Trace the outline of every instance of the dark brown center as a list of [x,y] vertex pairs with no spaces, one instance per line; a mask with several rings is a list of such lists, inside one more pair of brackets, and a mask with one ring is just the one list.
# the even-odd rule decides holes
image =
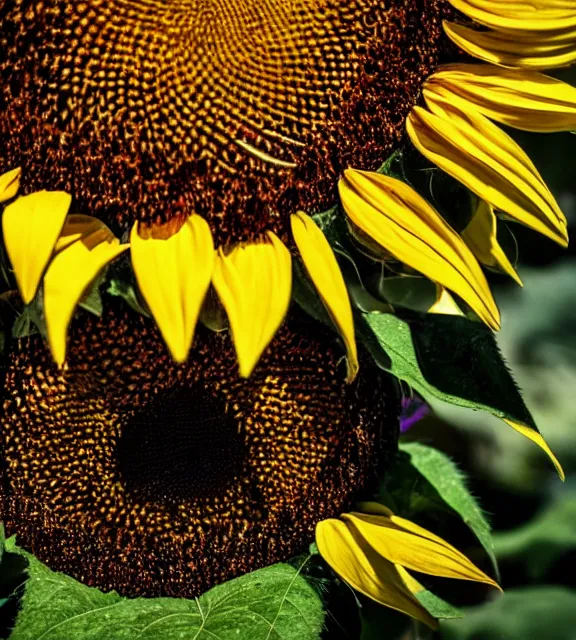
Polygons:
[[147,499],[188,499],[216,495],[242,471],[242,463],[246,454],[245,445],[232,411],[227,407],[225,400],[199,387],[192,395],[187,389],[165,394],[148,406],[136,411],[126,422],[119,440],[117,453],[119,473],[129,493],[142,496]]
[[131,595],[192,597],[233,576],[291,557],[312,542],[315,523],[349,508],[359,489],[376,476],[377,468],[396,445],[399,406],[392,384],[363,359],[360,377],[349,386],[344,381],[342,354],[322,328],[303,317],[292,317],[275,338],[249,380],[239,379],[234,350],[228,334],[215,334],[199,327],[188,363],[179,366],[171,360],[152,321],[123,311],[107,301],[105,314],[98,320],[84,312],[73,324],[66,368],[58,371],[40,337],[21,342],[7,359],[0,436],[2,470],[0,516],[9,534],[17,534],[19,542],[52,567],[93,585]]

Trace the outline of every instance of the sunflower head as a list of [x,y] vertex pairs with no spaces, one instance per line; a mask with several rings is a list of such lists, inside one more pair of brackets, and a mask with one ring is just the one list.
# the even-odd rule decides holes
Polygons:
[[[501,234],[518,222],[566,247],[568,221],[532,161],[501,125],[535,132],[576,131],[576,89],[540,72],[576,61],[576,20],[569,0],[394,0],[384,4],[371,0],[252,0],[248,2],[11,0],[0,6],[0,197],[8,298],[17,290],[23,302],[7,329],[15,338],[6,354],[1,454],[3,463],[2,518],[23,544],[47,562],[89,584],[127,594],[196,596],[214,584],[296,554],[317,535],[319,550],[338,575],[365,595],[433,625],[435,616],[418,600],[424,588],[409,571],[495,584],[448,543],[381,504],[348,514],[360,490],[370,487],[396,446],[401,401],[397,379],[423,396],[493,413],[543,448],[562,471],[535,424],[498,352],[491,331],[500,329],[500,314],[490,288],[490,271],[502,272],[522,284]],[[33,320],[41,335],[29,336],[25,320]]]
[[191,597],[228,578],[290,557],[304,549],[317,521],[349,507],[357,491],[375,479],[397,439],[398,393],[369,364],[352,385],[346,383],[339,355],[314,322],[296,315],[287,322],[248,381],[239,376],[229,335],[199,330],[193,355],[184,365],[175,364],[163,350],[160,336],[150,321],[128,313],[122,305],[109,304],[100,321],[83,314],[72,329],[70,354],[64,370],[57,368],[39,336],[27,340],[9,356],[5,375],[2,444],[5,468],[2,512],[8,530],[52,566],[93,585],[130,594]]

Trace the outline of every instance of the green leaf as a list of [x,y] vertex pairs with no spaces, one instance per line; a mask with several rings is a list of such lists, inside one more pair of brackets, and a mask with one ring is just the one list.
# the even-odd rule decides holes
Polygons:
[[278,564],[249,574],[215,587],[195,600],[164,598],[147,598],[125,599],[114,592],[106,593],[86,586],[63,574],[54,572],[36,559],[13,545],[15,551],[23,554],[29,561],[29,578],[26,584],[21,606],[10,640],[100,640],[107,637],[116,640],[225,640],[234,638],[240,640],[318,640],[323,621],[323,611],[320,599],[300,573],[304,564],[297,569],[285,564]]
[[419,443],[400,444],[400,449],[409,455],[412,466],[437,491],[442,500],[454,510],[474,533],[492,561],[494,569],[497,573],[497,565],[490,525],[475,499],[470,492],[465,483],[465,477],[452,460],[436,449]]
[[447,640],[573,640],[576,627],[576,592],[558,587],[540,587],[510,590],[494,601],[482,606],[465,610],[466,616],[463,620],[441,623],[441,639]]
[[431,615],[437,619],[458,619],[463,617],[464,615],[462,611],[428,590],[424,590],[415,594],[418,600]]
[[524,429],[524,434],[544,448],[545,444],[512,376],[503,360],[491,331],[485,326],[462,317],[413,313],[406,320],[390,314],[372,313],[360,315],[356,325],[363,342],[379,366],[410,385],[428,401],[436,399],[466,408],[485,410],[501,419],[509,420]]
[[[12,604],[16,604],[14,596],[18,589],[25,582],[27,564],[26,560],[20,555],[6,550],[4,529],[2,523],[0,523],[0,609],[6,605],[12,600]],[[0,614],[0,637],[3,638],[7,637],[8,629],[12,626],[11,617],[11,612],[5,612],[11,607],[6,607]]]

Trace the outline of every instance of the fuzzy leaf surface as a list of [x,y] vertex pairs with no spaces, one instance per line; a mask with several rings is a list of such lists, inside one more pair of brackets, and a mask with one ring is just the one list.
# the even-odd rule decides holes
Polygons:
[[410,385],[426,399],[436,399],[467,408],[485,410],[502,419],[508,419],[523,424],[538,434],[538,429],[499,351],[491,331],[479,323],[453,316],[414,314],[407,320],[388,314],[371,313],[362,315],[356,322],[364,343],[379,366]]
[[14,546],[14,550],[24,555],[29,561],[28,578],[19,613],[10,640],[99,640],[112,637],[116,640],[215,640],[316,640],[319,636],[323,621],[323,611],[320,599],[298,570],[286,564],[273,565],[215,587],[195,600],[167,598],[146,598],[126,599],[113,592],[105,593],[86,586],[63,574],[54,572],[36,559]]
[[465,477],[452,460],[443,453],[434,448],[418,443],[400,444],[400,449],[409,455],[412,466],[415,472],[421,475],[438,493],[442,500],[454,510],[474,533],[490,558],[496,571],[497,566],[490,526],[484,514],[466,485]]

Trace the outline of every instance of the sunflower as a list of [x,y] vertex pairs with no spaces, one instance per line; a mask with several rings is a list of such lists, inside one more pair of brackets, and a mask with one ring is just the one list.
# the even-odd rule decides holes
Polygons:
[[[568,241],[566,219],[530,158],[500,125],[534,132],[576,131],[576,89],[540,72],[576,61],[576,14],[567,0],[396,0],[392,2],[324,0],[226,2],[10,0],[0,7],[0,196],[4,244],[16,289],[47,339],[48,351],[38,336],[19,341],[7,355],[2,444],[5,463],[3,520],[38,557],[88,583],[129,594],[193,596],[232,576],[290,557],[311,540],[316,524],[319,550],[342,578],[371,597],[431,623],[414,595],[420,588],[406,569],[494,583],[444,541],[389,511],[346,514],[358,492],[370,485],[396,446],[400,400],[397,385],[357,342],[358,310],[400,316],[408,309],[499,329],[501,319],[484,271],[498,269],[522,284],[498,230],[520,222],[565,247]],[[431,178],[447,182],[465,205],[462,216],[432,199]],[[500,412],[501,417],[552,455],[541,435],[526,420]],[[440,570],[424,557],[438,545],[464,570]],[[103,305],[99,320],[76,308],[94,294]],[[384,549],[373,537],[374,528],[400,534]],[[396,552],[406,539],[418,549],[414,563]],[[138,315],[101,291],[126,298]]]
[[21,542],[53,567],[106,590],[115,589],[127,595],[194,597],[218,582],[296,554],[312,535],[317,521],[347,507],[354,494],[393,448],[396,433],[381,426],[397,415],[397,394],[388,380],[366,373],[348,386],[339,373],[339,355],[329,342],[305,337],[315,329],[310,320],[294,317],[285,323],[260,366],[248,380],[238,376],[230,336],[200,328],[193,353],[185,365],[177,365],[162,349],[161,338],[151,322],[112,303],[101,320],[89,315],[73,327],[66,374],[58,370],[38,335],[12,354],[5,386],[3,456],[11,472],[4,517],[8,531],[17,531]]

